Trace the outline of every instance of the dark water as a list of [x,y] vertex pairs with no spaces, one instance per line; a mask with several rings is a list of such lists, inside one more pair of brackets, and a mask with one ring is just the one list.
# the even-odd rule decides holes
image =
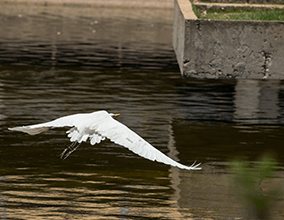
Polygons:
[[[17,39],[18,33],[9,24],[1,27],[7,29],[6,35],[1,31],[0,100],[0,156],[0,218],[5,219],[245,219],[245,209],[229,184],[232,175],[228,169],[229,161],[237,157],[248,160],[252,165],[264,153],[272,153],[278,162],[275,177],[261,183],[259,187],[264,191],[283,184],[283,158],[284,88],[283,81],[237,80],[202,80],[186,79],[181,77],[177,66],[171,44],[171,25],[168,21],[124,19],[101,19],[98,24],[105,23],[95,29],[99,39],[87,37],[90,23],[94,18],[75,19],[57,18],[56,22],[49,15],[45,17],[24,16],[2,17],[1,22],[23,22],[18,28],[27,23],[17,19],[22,18],[40,29],[42,21],[47,29],[56,27],[62,22],[79,36],[73,41],[64,39],[52,41],[48,37],[50,32],[33,31],[23,32],[23,40]],[[113,143],[106,141],[96,146],[83,143],[80,148],[65,161],[59,159],[60,154],[69,142],[63,129],[49,131],[37,136],[8,131],[9,127],[45,122],[65,115],[83,112],[91,112],[102,109],[122,115],[118,119],[166,154],[186,165],[190,165],[195,160],[202,163],[203,170],[193,172],[182,170],[146,160]],[[284,219],[283,195],[276,202],[271,212],[274,219]],[[78,27],[85,34],[79,35],[73,28]],[[57,33],[63,30],[55,28]]]

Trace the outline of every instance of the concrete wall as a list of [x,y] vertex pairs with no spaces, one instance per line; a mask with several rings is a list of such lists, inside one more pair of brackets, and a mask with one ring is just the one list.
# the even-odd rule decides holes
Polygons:
[[199,78],[249,78],[260,79],[264,78],[277,79],[284,79],[284,22],[268,22],[246,21],[241,21],[199,20],[190,15],[188,9],[192,6],[189,2],[186,5],[186,0],[175,0],[174,27],[173,43],[181,72],[185,76]]

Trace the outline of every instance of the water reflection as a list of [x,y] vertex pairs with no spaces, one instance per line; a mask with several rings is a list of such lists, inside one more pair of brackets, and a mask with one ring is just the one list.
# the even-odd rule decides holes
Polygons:
[[[132,68],[159,69],[163,68],[168,69],[177,69],[175,55],[170,47],[171,41],[170,35],[172,27],[171,22],[173,16],[171,10],[146,9],[148,11],[135,9],[131,10],[100,8],[85,8],[61,7],[57,8],[49,7],[21,6],[18,10],[23,10],[21,18],[16,14],[8,14],[12,10],[16,10],[12,6],[5,5],[0,9],[1,15],[0,20],[1,24],[0,29],[0,63],[5,64],[9,63],[14,65],[23,66],[29,65],[54,66],[114,67]],[[160,14],[166,15],[166,17],[157,16]]]
[[[243,208],[226,186],[226,182],[230,177],[226,169],[229,160],[237,156],[243,157],[253,161],[260,155],[268,150],[274,152],[279,162],[280,170],[283,166],[283,130],[281,123],[283,114],[278,110],[278,120],[271,120],[270,116],[264,120],[269,122],[269,126],[262,126],[264,118],[256,104],[256,114],[252,114],[251,105],[242,105],[244,114],[249,114],[258,120],[244,119],[235,123],[241,101],[247,96],[246,87],[238,87],[238,81],[215,81],[182,79],[177,72],[114,69],[110,70],[59,69],[55,67],[53,71],[36,69],[17,70],[12,68],[1,71],[2,113],[7,117],[2,120],[0,137],[2,141],[1,152],[1,199],[4,218],[46,218],[50,216],[57,218],[92,218],[96,215],[106,219],[161,218],[175,219],[190,218],[226,218],[243,216]],[[59,160],[59,156],[68,141],[63,130],[51,131],[35,136],[11,132],[5,129],[13,126],[43,122],[68,114],[93,111],[99,109],[106,109],[113,112],[121,113],[120,120],[159,149],[184,164],[190,164],[195,160],[202,162],[203,171],[197,172],[189,172],[169,167],[140,158],[127,150],[109,142],[94,147],[84,143],[73,156],[64,161]],[[278,98],[275,102],[279,110],[282,102],[280,80],[278,86]],[[273,181],[282,180],[281,170]],[[270,88],[270,81],[262,82],[266,88]],[[234,203],[234,210],[229,209]]]
[[236,84],[235,89],[235,111],[234,120],[237,122],[253,124],[279,124],[278,118],[280,117],[279,96],[280,91],[281,87],[280,81],[273,81],[275,80],[268,81],[246,80],[239,79]]

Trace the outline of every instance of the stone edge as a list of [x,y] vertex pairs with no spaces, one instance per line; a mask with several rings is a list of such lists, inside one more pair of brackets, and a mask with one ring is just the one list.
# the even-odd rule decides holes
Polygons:
[[188,0],[176,0],[179,6],[184,17],[184,19],[189,20],[191,19],[196,20],[198,19],[194,12],[193,11],[191,2]]

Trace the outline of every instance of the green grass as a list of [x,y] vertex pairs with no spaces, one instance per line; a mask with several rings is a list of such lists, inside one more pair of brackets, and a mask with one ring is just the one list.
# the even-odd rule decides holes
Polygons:
[[231,183],[234,191],[238,196],[241,201],[243,201],[246,208],[249,216],[255,219],[265,220],[270,219],[271,212],[273,207],[282,195],[280,188],[269,187],[264,190],[262,189],[264,188],[262,184],[265,180],[272,180],[275,175],[276,167],[277,164],[273,157],[269,155],[264,155],[255,165],[253,169],[248,162],[244,161],[236,160],[231,162],[230,170],[234,175]]
[[[259,4],[264,5],[273,5],[271,6],[276,5],[284,5],[284,3],[250,3],[248,4],[255,5],[261,5]],[[232,2],[228,2],[226,3],[224,4],[245,4],[247,3]],[[211,0],[213,1],[210,1],[210,3],[217,3],[219,2],[217,0],[215,1]],[[209,3],[208,1],[198,1],[201,3]]]
[[198,18],[198,19],[202,19],[223,20],[248,20],[269,21],[284,21],[284,10],[282,9],[267,9],[261,8],[263,9],[255,8],[234,8],[214,9],[210,9],[205,12],[199,9],[194,5],[192,5],[194,13],[195,13]]

